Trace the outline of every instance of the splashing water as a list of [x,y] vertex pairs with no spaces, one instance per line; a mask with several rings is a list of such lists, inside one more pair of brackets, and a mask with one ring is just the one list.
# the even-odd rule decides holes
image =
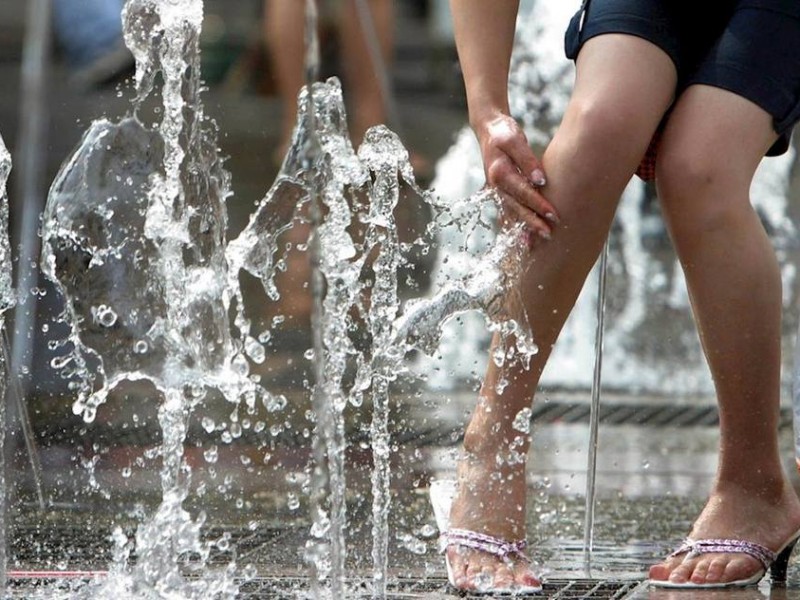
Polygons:
[[9,213],[6,189],[6,183],[12,167],[11,157],[1,136],[0,139],[0,316],[16,304],[12,281],[12,258],[8,234]]
[[[90,422],[112,389],[124,380],[148,379],[165,396],[158,413],[164,441],[162,448],[162,503],[155,516],[139,528],[136,538],[138,562],[130,574],[119,564],[112,571],[118,576],[93,597],[117,596],[121,586],[140,597],[158,597],[169,592],[185,598],[234,597],[233,565],[219,575],[209,575],[203,567],[211,545],[200,541],[202,514],[194,522],[181,505],[188,492],[190,469],[182,457],[188,417],[210,388],[219,389],[230,402],[239,402],[242,397],[260,398],[268,405],[273,399],[248,377],[241,344],[232,339],[227,313],[231,295],[226,286],[225,233],[227,218],[224,202],[230,193],[230,181],[218,154],[215,127],[205,118],[200,100],[199,36],[203,13],[201,0],[130,0],[122,11],[126,41],[137,60],[135,113],[115,124],[106,120],[94,122],[71,157],[65,162],[50,191],[43,226],[43,270],[54,281],[66,300],[65,321],[70,325],[69,354],[59,357],[57,366],[78,395],[72,410]],[[162,119],[152,128],[142,123],[137,114],[153,91],[157,73],[162,73]],[[188,568],[196,577],[186,581],[181,571]]]
[[[104,119],[93,123],[51,187],[43,225],[43,269],[66,298],[65,320],[71,332],[55,365],[77,394],[73,410],[90,423],[114,387],[126,380],[149,379],[163,396],[158,417],[163,433],[160,508],[139,527],[135,536],[136,566],[127,565],[134,542],[117,530],[115,558],[107,581],[90,587],[85,598],[139,597],[228,598],[236,595],[234,563],[218,573],[209,573],[205,563],[213,544],[199,538],[205,515],[194,518],[183,508],[192,472],[183,457],[188,418],[213,387],[233,403],[261,401],[270,413],[284,408],[287,399],[269,393],[249,377],[249,361],[260,362],[269,331],[255,337],[239,283],[242,271],[259,278],[270,301],[281,298],[275,277],[287,248],[279,245],[280,236],[298,223],[312,221],[315,268],[319,276],[314,406],[316,461],[309,469],[315,511],[306,553],[322,595],[342,597],[345,579],[345,547],[344,408],[362,406],[368,397],[372,408],[374,596],[386,596],[391,438],[388,430],[391,385],[404,370],[405,353],[414,346],[434,349],[442,321],[461,310],[483,310],[494,328],[516,340],[515,356],[528,356],[536,349],[514,306],[500,302],[506,288],[513,287],[519,268],[519,232],[503,235],[482,262],[481,275],[450,281],[446,290],[401,310],[397,274],[412,249],[428,245],[424,238],[401,243],[393,213],[406,192],[419,195],[437,214],[425,235],[434,238],[442,224],[455,224],[468,238],[476,227],[493,227],[480,216],[491,199],[486,194],[445,205],[417,186],[406,150],[396,135],[382,125],[369,130],[357,154],[348,136],[341,89],[336,79],[306,87],[299,97],[298,124],[281,171],[240,236],[226,244],[226,201],[231,185],[217,151],[216,128],[204,117],[200,94],[198,37],[202,20],[202,0],[129,0],[123,12],[126,40],[137,61],[134,113],[116,123]],[[145,101],[160,92],[162,115],[152,127],[142,122]],[[160,72],[164,83],[157,91],[155,83]],[[227,314],[234,308],[233,329]]]
[[[8,232],[8,221],[9,217],[8,202],[6,191],[6,183],[12,167],[11,157],[1,136],[0,138],[0,342],[2,346],[0,372],[0,398],[5,399],[6,395],[6,383],[12,374],[8,373],[10,356],[7,350],[5,326],[5,312],[15,304],[15,298],[12,282],[12,260]],[[6,492],[6,485],[5,468],[1,468],[0,473],[0,496],[3,500],[3,506],[0,512],[0,591],[6,592],[6,569],[7,565],[6,546],[6,536],[7,530],[5,504]],[[4,399],[0,404],[0,456],[4,456],[6,423],[6,403]]]
[[[392,343],[406,342],[430,354],[434,354],[442,334],[442,328],[453,315],[472,310],[483,312],[490,321],[489,331],[498,330],[503,334],[503,340],[514,336],[516,345],[527,367],[530,357],[538,351],[534,342],[519,294],[517,284],[527,250],[522,226],[518,226],[510,231],[501,232],[492,246],[470,273],[461,280],[448,280],[432,298],[416,300],[407,304],[403,315],[397,321]],[[471,199],[478,202],[484,196],[495,196],[492,191]]]
[[[309,89],[300,94],[298,124],[280,174],[241,234],[227,246],[231,290],[241,269],[259,278],[269,298],[278,299],[280,292],[274,282],[275,265],[281,261],[283,249],[277,239],[295,223],[307,220],[310,200],[315,193],[326,214],[314,231],[318,246],[318,268],[326,284],[320,319],[321,349],[315,349],[315,360],[321,369],[315,393],[321,400],[315,412],[317,434],[325,447],[314,468],[326,471],[324,508],[316,515],[307,554],[321,582],[330,581],[331,587],[321,592],[333,595],[343,586],[345,546],[342,528],[346,520],[343,458],[345,445],[343,412],[348,405],[361,407],[368,396],[372,410],[370,437],[373,450],[373,592],[379,596],[385,595],[388,547],[389,461],[391,451],[388,429],[390,386],[404,370],[405,353],[414,346],[435,347],[441,321],[462,310],[483,310],[504,334],[516,334],[520,357],[533,351],[530,335],[505,312],[499,301],[518,273],[518,235],[506,235],[482,263],[482,276],[450,282],[448,289],[423,300],[408,303],[402,312],[398,291],[398,271],[414,246],[428,243],[420,239],[410,243],[400,242],[394,213],[404,187],[427,202],[437,214],[426,235],[433,237],[440,224],[477,218],[483,204],[495,201],[487,193],[456,203],[454,210],[417,186],[406,150],[396,135],[382,125],[369,130],[357,154],[347,134],[345,108],[338,80],[312,85],[313,119],[308,117]],[[238,298],[236,322],[242,335],[248,336],[251,323],[243,311],[243,298]],[[312,135],[319,148],[312,163],[307,160]],[[345,375],[350,365],[356,365],[355,380],[349,381]],[[359,335],[369,340],[367,345],[355,342]],[[466,232],[477,225],[466,223]]]

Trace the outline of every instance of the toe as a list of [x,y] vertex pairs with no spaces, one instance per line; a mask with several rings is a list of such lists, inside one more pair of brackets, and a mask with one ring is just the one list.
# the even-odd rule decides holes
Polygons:
[[497,586],[499,569],[496,557],[482,553],[470,553],[470,565],[467,569],[466,574],[467,583],[465,588],[471,590],[488,591]]
[[494,576],[494,586],[498,589],[508,589],[514,586],[515,580],[514,574],[508,565],[502,564],[495,569]]
[[[459,586],[462,589],[476,589],[478,584],[480,584],[483,580],[484,568],[480,561],[473,561],[468,564],[465,571],[465,575],[463,580]],[[488,577],[492,577],[490,573]]]
[[691,582],[697,584],[702,584],[707,583],[707,576],[711,562],[712,561],[706,560],[700,560],[695,564],[690,576]]
[[725,562],[726,566],[724,572],[720,577],[720,581],[734,581],[748,579],[757,573],[762,572],[762,567],[760,563],[751,557],[747,556],[736,556]]
[[689,581],[694,569],[694,562],[688,562],[684,561],[671,571],[668,580],[673,583],[685,583]]
[[464,589],[468,579],[466,572],[468,563],[464,554],[460,549],[453,547],[447,548],[447,554],[451,569],[455,586],[460,589]]
[[717,583],[725,581],[725,575],[729,560],[724,556],[720,556],[712,559],[708,567],[705,579],[705,583]]
[[470,579],[470,588],[480,591],[490,591],[495,584],[495,580],[496,574],[494,569],[488,565],[483,565],[482,567],[476,576]]
[[651,580],[660,581],[667,580],[671,571],[669,567],[664,563],[657,563],[659,564],[652,565],[649,570],[649,577]]
[[668,558],[668,559],[660,563],[651,566],[649,573],[650,579],[660,581],[665,581],[669,580],[672,573],[682,562],[682,558]]
[[514,580],[517,585],[529,587],[541,587],[541,581],[527,564],[522,564],[516,570]]

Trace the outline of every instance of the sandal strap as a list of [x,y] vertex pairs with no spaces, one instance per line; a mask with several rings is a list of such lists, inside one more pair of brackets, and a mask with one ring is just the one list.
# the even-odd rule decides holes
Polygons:
[[447,547],[454,545],[473,549],[491,554],[506,560],[512,557],[528,562],[529,560],[525,553],[528,541],[522,540],[511,542],[485,534],[462,529],[451,529],[441,534],[440,538],[441,552],[445,551]]
[[672,557],[687,553],[691,556],[710,553],[735,553],[746,554],[758,560],[763,566],[766,571],[775,560],[778,555],[765,547],[759,544],[742,540],[724,539],[713,539],[693,540],[687,538],[680,547],[668,556]]

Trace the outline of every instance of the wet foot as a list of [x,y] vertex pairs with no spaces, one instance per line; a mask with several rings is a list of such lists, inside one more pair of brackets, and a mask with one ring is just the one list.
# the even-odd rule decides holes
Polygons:
[[[735,486],[718,486],[694,525],[689,538],[693,540],[712,539],[727,539],[742,540],[759,544],[775,552],[780,551],[795,535],[800,528],[800,502],[788,482],[784,482],[774,494],[754,493]],[[736,553],[709,553],[696,555],[684,554],[670,558],[650,568],[650,579],[656,581],[668,581],[673,584],[721,584],[748,579],[763,572],[763,565],[756,559],[746,554]]]
[[[524,462],[498,469],[496,465],[487,466],[476,459],[463,459],[459,466],[458,479],[458,491],[451,510],[451,527],[488,535],[509,542],[514,542],[525,539],[525,501],[526,491]],[[539,587],[541,583],[528,562],[517,557],[503,558],[485,552],[451,544],[446,551],[456,587],[463,590],[487,591],[520,587]]]

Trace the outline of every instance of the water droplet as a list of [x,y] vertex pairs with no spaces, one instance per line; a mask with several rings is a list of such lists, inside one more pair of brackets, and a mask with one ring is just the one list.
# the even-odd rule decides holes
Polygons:
[[104,327],[112,327],[117,321],[118,317],[115,311],[107,305],[104,304],[91,307],[91,311],[93,322]]
[[525,407],[518,412],[511,426],[516,430],[526,434],[530,433],[532,410],[530,407]]
[[266,355],[264,347],[254,338],[248,335],[244,343],[245,351],[247,355],[254,363],[259,364],[263,363],[265,361]]
[[437,532],[436,528],[429,524],[427,524],[422,526],[420,530],[420,535],[427,537],[431,537],[435,536]]
[[203,454],[206,462],[211,463],[216,463],[218,459],[218,448],[215,444],[205,450]]

